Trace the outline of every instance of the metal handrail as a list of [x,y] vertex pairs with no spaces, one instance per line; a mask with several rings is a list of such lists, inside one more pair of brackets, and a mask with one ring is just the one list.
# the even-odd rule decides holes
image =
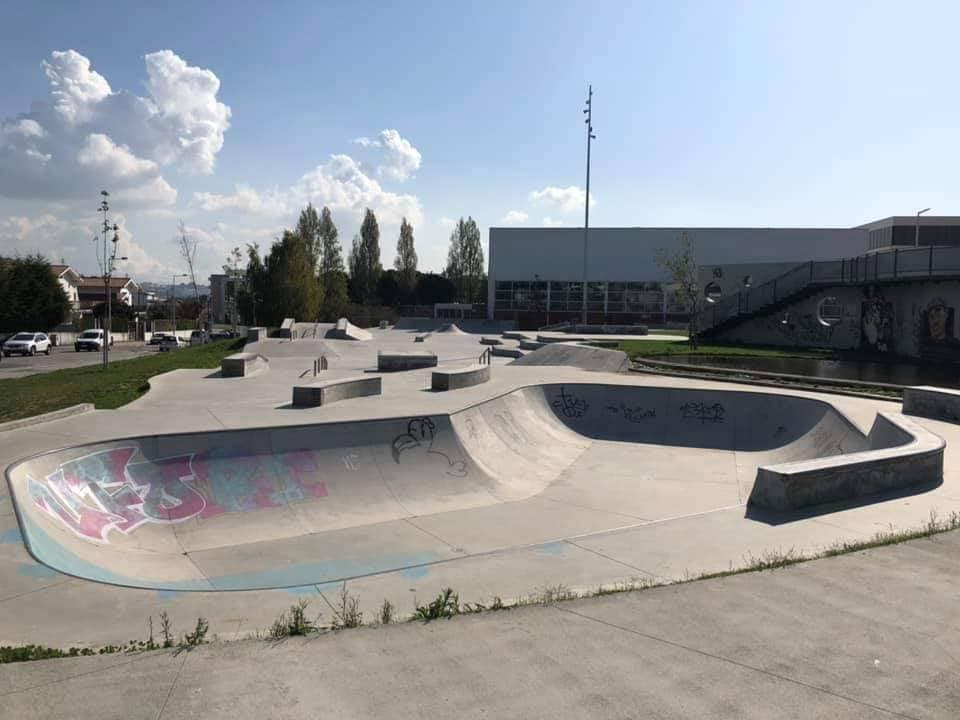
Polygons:
[[949,276],[960,276],[960,247],[929,246],[891,250],[832,260],[806,262],[758,286],[739,291],[707,306],[700,314],[700,329],[707,330],[731,318],[757,311],[786,298],[810,286],[823,285],[851,285],[884,280],[910,280]]
[[492,347],[487,347],[480,355],[478,360],[478,364],[487,364],[487,365],[491,364],[492,352]]

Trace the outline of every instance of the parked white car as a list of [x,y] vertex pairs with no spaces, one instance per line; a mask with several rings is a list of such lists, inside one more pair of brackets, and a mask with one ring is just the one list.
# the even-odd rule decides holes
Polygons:
[[199,330],[195,330],[191,332],[190,341],[190,346],[197,345],[207,344],[210,340],[206,332]]
[[50,353],[51,341],[45,333],[29,333],[21,332],[8,339],[3,346],[3,354],[8,357],[13,354],[28,355],[34,355],[41,351],[49,356]]
[[178,336],[169,335],[164,337],[159,346],[159,350],[162,352],[169,351],[185,347],[189,344],[186,341]]
[[[102,351],[103,347],[104,329],[90,329],[82,332],[77,338],[75,342],[75,351],[80,352],[81,350],[96,351]],[[110,334],[110,345],[113,346],[113,336]]]

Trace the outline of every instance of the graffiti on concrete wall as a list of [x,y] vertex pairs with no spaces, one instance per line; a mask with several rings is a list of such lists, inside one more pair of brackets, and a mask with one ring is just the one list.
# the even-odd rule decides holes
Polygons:
[[145,523],[177,523],[193,518],[211,518],[222,514],[277,507],[311,497],[326,497],[327,485],[314,477],[317,466],[311,451],[296,451],[267,455],[254,455],[241,451],[227,450],[176,456],[152,461],[130,462],[138,452],[136,447],[119,447],[75,459],[61,465],[41,483],[28,476],[28,490],[35,506],[79,536],[93,541],[106,543],[111,531],[128,534]]
[[689,402],[681,406],[681,419],[699,421],[703,424],[708,422],[713,423],[724,423],[725,407],[720,403],[715,403],[711,405],[701,402]]
[[469,473],[464,460],[454,460],[447,454],[434,448],[434,444],[437,432],[435,423],[428,417],[412,418],[407,425],[407,431],[395,437],[392,443],[392,455],[395,463],[399,464],[402,455],[416,449],[423,449],[427,454],[441,458],[447,463],[446,474],[455,477],[464,477]]
[[561,385],[559,393],[551,403],[551,406],[561,415],[567,418],[579,418],[584,416],[589,408],[589,405],[586,400],[577,396],[571,392],[566,391]]
[[789,312],[785,315],[773,317],[773,327],[780,335],[799,345],[830,345],[834,331],[834,326],[824,325],[814,313],[807,313],[794,317]]
[[893,343],[894,317],[893,304],[879,294],[861,301],[861,349],[865,350],[885,353],[893,351]]
[[655,408],[646,409],[642,407],[630,407],[621,402],[619,405],[608,405],[606,409],[613,414],[621,415],[627,422],[634,423],[642,423],[644,420],[657,417]]
[[943,297],[937,296],[930,300],[920,313],[918,323],[919,352],[921,357],[938,358],[949,358],[960,353],[960,342],[955,336],[954,322],[955,318],[955,308],[948,305]]

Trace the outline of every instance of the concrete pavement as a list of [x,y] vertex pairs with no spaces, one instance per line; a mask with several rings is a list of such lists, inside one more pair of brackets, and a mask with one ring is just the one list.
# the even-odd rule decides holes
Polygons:
[[[17,356],[3,357],[0,361],[0,379],[15,378],[45,373],[68,368],[100,364],[103,355],[98,352],[76,352],[72,345],[52,347],[50,356],[40,354],[33,356]],[[135,358],[158,351],[157,346],[148,346],[141,342],[115,343],[110,356],[111,362]]]
[[[279,642],[255,641],[207,645],[189,652],[166,651],[0,665],[0,718],[12,720],[95,718],[102,720],[169,720],[203,718],[312,720],[317,717],[356,718],[662,718],[881,720],[885,718],[954,719],[960,714],[960,628],[957,624],[959,531],[786,568],[596,598],[436,621],[366,628]],[[321,602],[310,607],[330,615]]]
[[[78,579],[37,562],[25,550],[9,497],[0,497],[0,644],[40,643],[62,647],[116,643],[144,637],[147,618],[166,610],[181,629],[203,614],[220,637],[239,638],[266,627],[295,598],[332,599],[345,579],[369,616],[386,597],[403,613],[450,585],[468,602],[525,596],[539,588],[559,584],[585,589],[637,577],[661,582],[742,565],[750,557],[778,551],[812,552],[838,542],[869,538],[880,529],[918,527],[935,511],[942,517],[960,509],[960,428],[947,422],[917,421],[947,441],[943,484],[937,487],[866,503],[821,507],[817,512],[765,519],[746,515],[743,479],[750,477],[750,453],[646,444],[640,453],[629,443],[611,441],[598,452],[580,452],[574,442],[553,442],[557,477],[540,476],[552,453],[539,452],[543,466],[515,461],[512,480],[549,483],[530,497],[456,508],[428,508],[361,525],[341,516],[342,525],[306,534],[311,550],[289,554],[292,563],[306,556],[325,565],[309,582],[280,589],[195,591],[168,586],[131,588]],[[151,392],[129,406],[0,434],[0,466],[30,455],[84,443],[109,442],[129,436],[262,428],[251,436],[276,434],[279,426],[464,414],[495,399],[547,383],[589,383],[708,392],[739,389],[736,384],[628,374],[592,373],[569,367],[519,367],[495,359],[490,383],[446,393],[430,392],[430,370],[383,374],[383,394],[305,410],[290,408],[290,391],[321,354],[329,357],[329,378],[352,376],[375,369],[377,352],[425,347],[438,353],[440,368],[473,363],[480,352],[479,336],[436,333],[414,346],[414,332],[372,330],[372,341],[311,340],[267,340],[247,349],[270,357],[270,370],[249,378],[225,378],[206,370],[177,371],[151,380]],[[879,411],[898,411],[898,403],[770,389],[764,394],[824,401],[865,437]],[[229,547],[216,543],[198,548],[200,566],[223,568],[206,576],[241,576],[260,544],[248,544],[253,553],[227,572]],[[485,463],[503,462],[499,476],[511,470],[509,453],[489,455]],[[290,525],[284,519],[271,526],[281,533]],[[758,419],[758,427],[772,431],[778,428]]]

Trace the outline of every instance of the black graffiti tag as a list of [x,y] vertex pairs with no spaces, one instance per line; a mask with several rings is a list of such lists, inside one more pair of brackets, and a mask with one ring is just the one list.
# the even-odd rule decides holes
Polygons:
[[725,407],[720,403],[714,403],[712,406],[702,402],[690,402],[681,406],[681,418],[687,420],[698,420],[702,423],[712,422],[713,423],[724,423]]
[[565,391],[565,387],[561,386],[559,396],[551,402],[552,407],[565,417],[570,418],[579,418],[584,416],[589,408],[589,404],[585,400]]
[[445,460],[448,466],[446,474],[456,477],[463,477],[469,474],[464,461],[454,461],[444,452],[433,449],[436,430],[435,423],[428,417],[413,418],[408,422],[407,432],[399,435],[392,442],[392,455],[395,463],[399,464],[401,455],[407,451],[421,447],[426,449],[427,454],[439,456]]

